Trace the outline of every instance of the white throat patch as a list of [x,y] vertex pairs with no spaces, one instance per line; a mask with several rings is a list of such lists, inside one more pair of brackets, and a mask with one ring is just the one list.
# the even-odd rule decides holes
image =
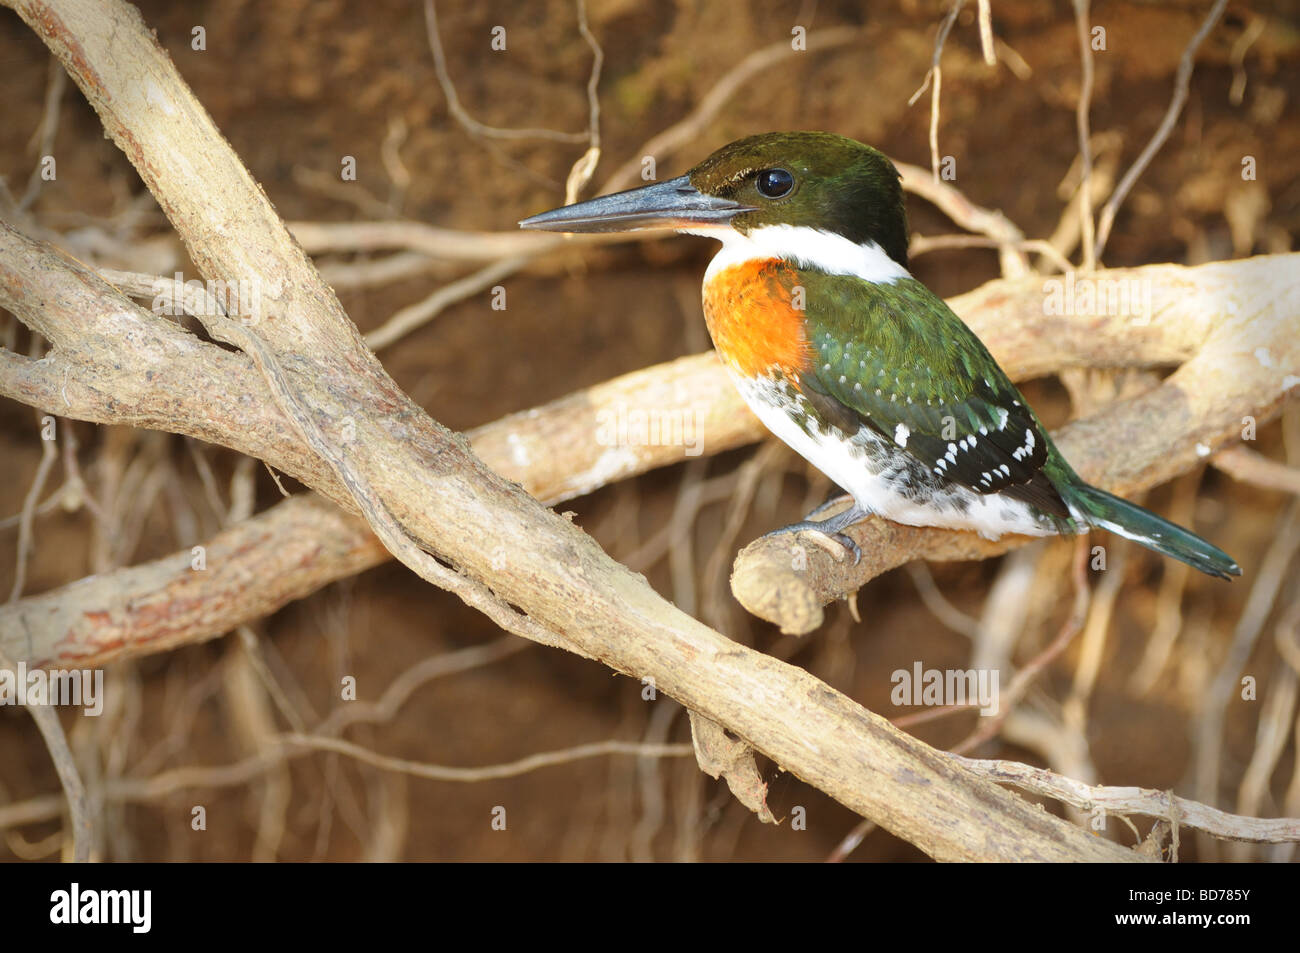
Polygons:
[[875,242],[855,243],[835,233],[809,227],[782,224],[759,227],[744,235],[729,226],[701,226],[680,231],[720,240],[724,246],[712,260],[704,277],[706,283],[722,270],[755,259],[783,258],[800,266],[815,268],[829,274],[852,276],[877,284],[890,284],[902,278],[911,278],[909,271],[895,261]]

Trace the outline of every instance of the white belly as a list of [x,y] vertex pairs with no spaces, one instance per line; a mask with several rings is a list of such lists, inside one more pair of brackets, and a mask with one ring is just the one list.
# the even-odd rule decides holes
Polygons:
[[[811,418],[807,432],[791,415],[792,410],[809,413],[805,398],[787,384],[760,378],[750,378],[730,372],[745,402],[771,432],[854,497],[859,507],[899,523],[976,531],[993,540],[1008,532],[1039,536],[1056,534],[1051,522],[1038,518],[1024,502],[995,494],[983,495],[949,482],[913,488],[900,478],[900,462],[911,464],[901,458],[906,453],[866,428],[851,436]],[[916,478],[929,480],[927,468],[918,464]]]

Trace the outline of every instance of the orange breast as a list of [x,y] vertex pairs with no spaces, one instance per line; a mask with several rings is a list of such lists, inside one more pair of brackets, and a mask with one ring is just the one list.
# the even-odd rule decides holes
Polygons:
[[811,350],[806,337],[803,311],[795,306],[798,277],[793,267],[781,259],[754,259],[721,270],[704,286],[703,303],[708,328],[720,357],[736,371],[750,377],[768,373],[775,364],[786,376],[795,377],[811,364]]

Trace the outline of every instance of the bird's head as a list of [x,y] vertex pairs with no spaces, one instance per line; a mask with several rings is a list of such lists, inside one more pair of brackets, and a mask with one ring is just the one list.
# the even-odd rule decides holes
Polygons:
[[560,208],[523,220],[520,227],[561,232],[607,232],[666,227],[726,239],[729,233],[747,235],[770,226],[788,226],[825,232],[860,246],[872,242],[904,269],[907,263],[907,224],[899,175],[893,164],[878,150],[842,136],[818,131],[758,134],[730,143],[678,178]]

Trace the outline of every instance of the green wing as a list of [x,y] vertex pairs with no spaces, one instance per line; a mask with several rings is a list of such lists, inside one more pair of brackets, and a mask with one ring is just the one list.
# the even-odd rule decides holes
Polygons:
[[831,421],[852,434],[860,426],[869,426],[925,466],[937,477],[982,494],[1003,493],[1064,519],[1071,514],[1043,468],[1050,458],[1059,459],[1036,416],[973,332],[936,295],[915,279],[902,279],[890,284],[867,283],[858,278],[801,270],[805,291],[807,337],[813,350],[815,365],[801,376],[801,391]]

